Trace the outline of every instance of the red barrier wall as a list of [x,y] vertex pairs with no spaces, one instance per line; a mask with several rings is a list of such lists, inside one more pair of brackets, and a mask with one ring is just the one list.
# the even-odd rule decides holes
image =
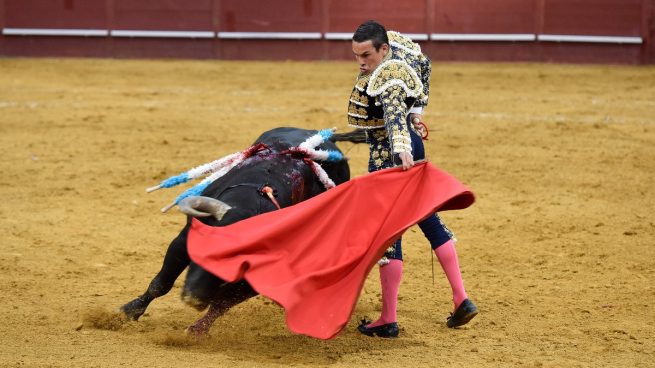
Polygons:
[[536,29],[535,21],[536,1],[512,0],[480,1],[476,0],[446,0],[437,2],[434,10],[435,24],[430,31],[434,33],[461,33],[484,34],[509,34],[514,33],[519,34],[534,33]]
[[6,22],[5,27],[16,28],[69,28],[92,29],[103,29],[107,27],[106,10],[106,0],[89,0],[79,1],[71,0],[15,0],[13,1],[3,1],[6,15]]
[[655,63],[655,0],[645,0],[642,9],[642,34],[645,39],[645,43],[642,49],[642,64]]
[[427,33],[426,22],[426,0],[405,0],[401,1],[393,0],[378,0],[369,2],[359,1],[328,1],[327,15],[328,19],[328,32],[353,32],[359,24],[368,19],[374,19],[383,24],[387,29],[396,30],[407,33]]
[[[536,30],[535,18],[536,6],[537,1],[513,0],[498,0],[491,2],[472,0],[437,0],[430,11],[433,19],[430,25],[429,32],[435,34],[534,34]],[[463,60],[470,61],[538,61],[538,49],[536,44],[529,42],[510,41],[506,42],[492,41],[433,41],[428,43],[423,47],[433,59],[453,61]]]
[[[208,58],[231,59],[352,59],[349,35],[365,19],[376,19],[388,28],[418,37],[423,49],[433,60],[591,62],[610,63],[655,63],[655,0],[382,0],[357,2],[344,0],[271,0],[265,1],[215,0],[0,0],[0,56],[59,56]],[[520,39],[505,39],[514,36]]]
[[112,29],[137,30],[162,30],[185,31],[213,30],[212,13],[213,0],[168,0],[164,1],[158,0],[113,0],[114,10]]
[[543,14],[544,22],[542,33],[551,34],[575,34],[609,36],[641,36],[641,28],[642,0],[546,0]]
[[320,32],[322,15],[321,10],[321,1],[317,0],[268,0],[263,2],[257,1],[231,0],[222,0],[221,5],[221,18],[219,30],[229,32]]
[[[5,6],[4,1],[0,1],[0,30],[5,28]],[[5,38],[0,32],[0,56],[4,55],[5,45]]]
[[[165,1],[155,0],[113,0],[111,28],[113,30],[136,31],[140,30],[147,31],[210,31],[214,29],[212,0],[169,0]],[[204,39],[180,38],[117,37],[112,37],[112,56],[128,58],[132,57],[141,58],[156,57],[171,58],[202,58],[206,59],[214,57],[214,49],[211,41]]]

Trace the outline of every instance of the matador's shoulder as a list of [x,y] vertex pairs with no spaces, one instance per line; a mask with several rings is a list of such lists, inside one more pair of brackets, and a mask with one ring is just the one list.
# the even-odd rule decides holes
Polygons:
[[407,37],[397,32],[389,31],[387,33],[389,40],[390,48],[389,52],[382,61],[380,65],[371,74],[366,92],[370,96],[378,96],[388,88],[392,86],[401,86],[409,97],[419,97],[423,91],[423,84],[420,77],[417,72],[419,59],[423,56],[419,45],[413,42]]
[[370,77],[366,93],[370,96],[374,97],[379,95],[387,89],[393,86],[401,86],[409,97],[417,97],[423,92],[423,85],[417,73],[405,60],[391,58],[382,62],[373,72]]
[[414,42],[408,37],[397,32],[393,31],[388,31],[387,34],[390,46],[397,48],[409,54],[414,56],[418,56],[422,55],[422,51],[420,45]]

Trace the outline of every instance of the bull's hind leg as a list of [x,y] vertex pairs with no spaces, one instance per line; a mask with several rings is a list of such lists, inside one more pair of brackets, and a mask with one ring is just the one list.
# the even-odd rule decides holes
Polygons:
[[258,294],[253,290],[251,286],[244,280],[235,283],[227,283],[221,286],[216,294],[210,303],[209,308],[206,314],[192,325],[187,328],[186,333],[195,337],[201,337],[207,334],[216,319],[226,313],[232,307]]
[[166,253],[162,267],[158,274],[152,280],[145,293],[119,308],[130,320],[138,320],[153,300],[168,293],[173,286],[175,281],[189,264],[190,260],[187,250],[186,243],[189,226],[187,225],[171,243]]

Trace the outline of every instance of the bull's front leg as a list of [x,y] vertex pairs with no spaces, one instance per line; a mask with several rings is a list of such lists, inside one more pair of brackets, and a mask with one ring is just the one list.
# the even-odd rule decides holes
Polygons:
[[172,241],[167,250],[162,267],[158,274],[152,280],[144,294],[122,306],[120,309],[126,316],[130,320],[138,320],[145,312],[150,303],[155,299],[168,293],[171,289],[179,276],[190,263],[190,259],[187,250],[186,244],[189,227],[188,223],[177,237]]
[[207,313],[193,324],[186,329],[188,335],[198,338],[205,336],[217,318],[221,316],[234,306],[258,294],[245,280],[234,283],[226,283],[220,287],[210,303]]

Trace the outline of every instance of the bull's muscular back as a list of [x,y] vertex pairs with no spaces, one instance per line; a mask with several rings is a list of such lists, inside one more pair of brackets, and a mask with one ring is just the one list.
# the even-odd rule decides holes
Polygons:
[[[252,216],[277,209],[269,199],[261,195],[258,189],[265,184],[277,191],[277,200],[281,207],[286,207],[310,198],[323,192],[325,188],[316,176],[309,165],[302,160],[286,155],[277,155],[282,151],[299,145],[318,131],[285,127],[273,129],[263,133],[253,144],[263,143],[270,148],[270,152],[264,151],[259,154],[248,159],[214,182],[201,195],[218,199],[233,207],[219,223],[211,217],[202,219],[206,224],[214,226],[224,226]],[[346,161],[320,163],[333,182],[338,185],[348,180],[350,176],[349,167]],[[333,142],[329,141],[318,146],[317,149],[330,150],[340,150]]]
[[[254,143],[263,143],[270,147],[274,147],[278,150],[283,150],[292,147],[298,146],[311,136],[319,132],[315,130],[309,130],[290,127],[278,127],[263,133]],[[336,185],[340,184],[350,179],[350,173],[348,164],[346,160],[337,162],[325,162],[320,164]],[[316,149],[341,151],[333,141],[328,141],[316,147]]]

